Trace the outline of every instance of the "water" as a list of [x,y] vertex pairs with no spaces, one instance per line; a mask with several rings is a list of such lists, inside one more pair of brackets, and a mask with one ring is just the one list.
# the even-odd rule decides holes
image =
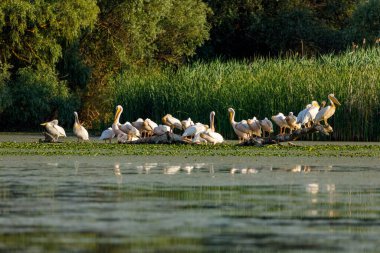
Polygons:
[[27,158],[22,161],[0,161],[0,252],[7,252],[277,252],[377,252],[380,247],[380,194],[378,167],[362,165],[277,165],[236,162],[205,162],[188,162],[178,159],[157,162],[149,161],[105,160],[101,158],[80,161],[70,158],[56,162],[43,158],[32,160]]

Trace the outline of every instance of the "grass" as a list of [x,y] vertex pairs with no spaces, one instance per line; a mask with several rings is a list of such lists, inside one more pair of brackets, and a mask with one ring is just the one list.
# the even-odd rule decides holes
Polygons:
[[[329,121],[334,128],[334,134],[327,139],[334,140],[353,140],[380,141],[380,48],[351,52],[336,56],[329,55],[318,58],[256,59],[252,61],[231,61],[225,62],[218,60],[209,63],[197,62],[180,68],[176,71],[168,69],[163,71],[146,70],[138,73],[124,72],[112,80],[113,93],[110,104],[108,123],[112,122],[114,107],[118,104],[123,105],[125,109],[121,120],[135,121],[138,117],[148,117],[160,124],[162,115],[170,113],[174,116],[183,119],[190,117],[195,121],[207,123],[212,110],[216,111],[216,129],[227,138],[236,138],[228,121],[227,109],[232,106],[236,111],[236,121],[249,118],[255,116],[260,119],[282,112],[286,114],[292,110],[296,115],[312,100],[322,101],[327,99],[328,93],[334,93],[343,106],[337,108],[335,115]],[[320,139],[315,135],[308,139]]]
[[151,156],[155,155],[162,156],[230,156],[253,157],[261,156],[268,157],[285,157],[289,156],[304,157],[316,157],[320,156],[331,157],[380,157],[380,145],[332,145],[300,146],[270,145],[261,148],[255,147],[241,147],[233,144],[211,145],[153,145],[143,144],[139,145],[94,143],[86,143],[68,142],[53,144],[41,143],[0,142],[0,155],[21,156],[35,155],[42,156],[70,155],[87,156],[124,156],[128,155]]

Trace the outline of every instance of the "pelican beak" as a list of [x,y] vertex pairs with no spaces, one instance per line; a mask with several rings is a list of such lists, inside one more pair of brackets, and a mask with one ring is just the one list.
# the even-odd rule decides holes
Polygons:
[[44,123],[39,124],[42,126],[44,126],[48,123],[46,122]]
[[339,101],[334,97],[329,98],[335,103],[333,104],[340,106],[341,105]]
[[117,107],[117,108],[114,120],[114,124],[118,123],[117,122],[118,115],[119,115],[121,110],[120,107]]
[[232,121],[232,112],[229,112],[229,117],[231,123]]

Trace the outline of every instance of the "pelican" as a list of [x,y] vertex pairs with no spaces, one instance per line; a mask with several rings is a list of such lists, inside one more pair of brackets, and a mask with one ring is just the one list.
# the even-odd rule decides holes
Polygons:
[[179,128],[177,129],[182,130],[182,125],[180,121],[176,118],[174,118],[171,114],[167,114],[162,118],[162,122],[166,125],[168,125],[171,129],[172,132],[174,128]]
[[182,120],[181,123],[184,130],[193,125],[194,125],[194,123],[191,119],[190,117],[186,120]]
[[297,121],[297,117],[292,113],[294,112],[289,112],[288,116],[285,117],[285,119],[287,123],[290,128],[290,131],[296,130],[301,128],[301,124],[297,124],[296,121]]
[[51,120],[53,121],[43,123],[40,125],[44,126],[48,133],[55,138],[55,141],[58,141],[58,138],[61,137],[66,137],[66,134],[64,129],[58,125],[58,120]]
[[78,141],[81,140],[89,140],[89,135],[87,130],[81,125],[79,121],[78,114],[79,113],[75,112],[74,111],[75,121],[73,128],[73,132],[78,139]]
[[159,136],[171,131],[170,127],[166,125],[161,125],[162,124],[158,125],[155,129],[154,127],[153,132],[155,135],[159,135]]
[[303,120],[306,114],[310,107],[311,109],[312,105],[313,104],[309,104],[305,106],[307,107],[298,113],[298,114],[296,123],[299,124],[297,123],[302,123]]
[[116,136],[121,135],[126,135],[121,129],[120,131],[119,124],[120,126],[119,119],[120,121],[120,116],[123,110],[123,107],[120,105],[119,104],[116,108],[116,111],[114,121],[112,125],[112,129],[114,133]]
[[266,117],[262,120],[259,120],[259,122],[261,126],[263,133],[263,135],[264,139],[266,135],[265,133],[268,132],[268,137],[271,135],[269,134],[273,132],[273,125],[271,121]]
[[203,143],[207,143],[207,140],[203,139],[200,135],[204,132],[200,132],[196,134],[192,140],[193,143],[199,144]]
[[316,116],[318,112],[320,107],[317,101],[312,101],[311,107],[309,108],[308,109],[304,115],[303,119],[302,120],[301,125],[305,125],[305,127],[311,127],[312,123]]
[[107,128],[109,129],[104,130],[99,138],[99,140],[103,140],[105,141],[109,140],[110,144],[112,139],[113,138],[115,137],[114,131],[113,133],[112,127]]
[[143,125],[143,129],[146,131],[146,135],[148,136],[152,136],[154,132],[154,129],[159,126],[153,121],[148,118],[144,121]]
[[330,102],[330,105],[321,109],[317,114],[314,120],[315,125],[317,123],[318,123],[323,120],[325,124],[325,126],[329,126],[327,119],[328,119],[334,115],[336,108],[336,106],[340,106],[341,105],[339,101],[335,98],[334,94],[330,94],[329,93],[328,98]]
[[215,131],[214,120],[215,116],[215,112],[213,110],[210,114],[210,127],[209,129],[205,131],[200,133],[200,137],[211,143],[215,145],[217,143],[222,143],[224,140],[223,136]]
[[209,127],[208,126],[198,122],[194,125],[187,128],[182,135],[182,139],[186,139],[184,138],[189,137],[191,138],[198,134],[198,133],[206,131]]
[[278,113],[278,114],[271,117],[271,118],[280,128],[280,135],[286,134],[285,133],[285,129],[288,128],[289,128],[289,126],[286,121],[285,117],[283,113]]
[[119,123],[121,112],[122,114],[123,108],[120,104],[116,107],[116,111],[114,121],[112,125],[112,129],[115,134],[116,135],[119,142],[121,142],[130,141],[132,138],[132,136],[122,131],[119,127],[120,123]]
[[132,136],[140,137],[140,131],[136,128],[128,121],[125,122],[125,123],[121,125],[119,123],[119,129],[125,133],[131,136]]
[[238,137],[239,139],[239,143],[244,140],[248,140],[250,137],[251,131],[246,120],[243,120],[239,122],[235,122],[235,112],[233,108],[229,108],[228,110],[229,114],[229,119],[234,131]]
[[258,121],[256,117],[251,118],[253,119],[248,119],[247,122],[248,123],[250,130],[251,128],[252,134],[253,134],[258,137],[260,137],[262,135],[261,126],[259,120]]
[[144,120],[142,118],[138,118],[137,120],[131,123],[132,125],[133,126],[142,133],[140,134],[142,135],[144,134],[143,130],[143,126]]

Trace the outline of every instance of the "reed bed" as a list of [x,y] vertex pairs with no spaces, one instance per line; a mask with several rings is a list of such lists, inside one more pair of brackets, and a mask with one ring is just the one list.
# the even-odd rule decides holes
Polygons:
[[[196,122],[208,123],[209,114],[213,109],[216,113],[216,130],[228,138],[236,138],[229,123],[227,110],[230,106],[236,110],[236,121],[249,118],[255,116],[260,119],[282,112],[286,114],[291,111],[297,114],[309,103],[313,100],[319,101],[326,100],[329,93],[334,93],[343,105],[337,109],[334,116],[329,121],[334,128],[334,134],[327,139],[338,140],[352,140],[379,141],[380,125],[380,48],[349,52],[336,56],[330,55],[313,58],[258,59],[252,61],[226,61],[217,60],[210,62],[196,62],[180,68],[176,71],[169,69],[163,71],[151,70],[143,70],[138,73],[124,72],[111,81],[113,89],[113,105],[120,104],[124,106],[123,120],[133,121],[139,117],[148,117],[157,122],[161,122],[161,117],[168,112],[180,119],[190,117]],[[317,135],[308,138],[321,138]]]

